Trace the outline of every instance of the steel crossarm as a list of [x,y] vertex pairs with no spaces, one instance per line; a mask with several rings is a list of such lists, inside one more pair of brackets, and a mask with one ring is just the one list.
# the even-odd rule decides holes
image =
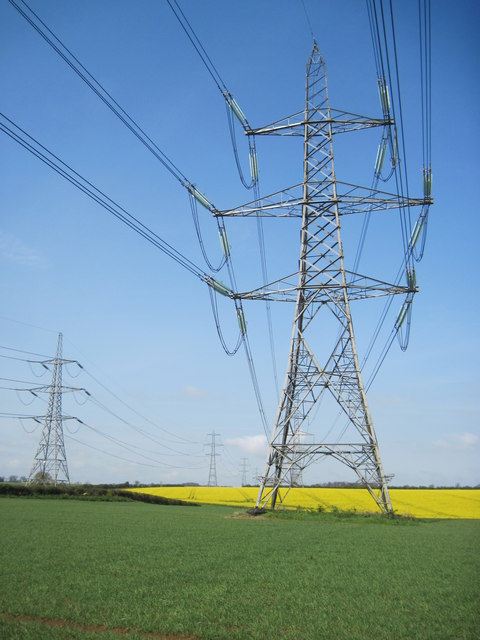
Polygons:
[[[43,393],[41,392],[46,392],[50,393],[51,389],[50,385],[43,385],[43,386],[21,389],[27,391],[34,393],[37,392]],[[88,395],[90,395],[88,391],[84,388],[62,386],[59,390],[63,393],[68,392],[84,392]]]
[[[363,214],[369,212],[398,210],[405,207],[422,207],[433,203],[430,197],[416,198],[402,196],[363,186],[337,181],[337,192],[334,198],[324,185],[320,185],[310,193],[308,203],[310,207],[315,207],[326,214],[336,206],[339,210],[339,215]],[[217,217],[302,217],[302,207],[306,204],[303,191],[303,184],[298,184],[262,197],[258,200],[251,201],[233,209],[225,210],[216,210],[213,215]]]
[[[357,300],[418,292],[418,287],[396,285],[373,278],[345,270],[346,275],[351,277],[345,282],[335,282],[338,277],[337,271],[330,275],[327,280],[321,283],[313,278],[303,284],[302,289],[306,298],[314,298],[317,304],[326,304],[341,299],[342,291],[346,290],[351,300]],[[231,297],[247,300],[269,300],[283,302],[296,302],[298,295],[298,285],[295,280],[299,272],[277,280],[264,286],[250,291],[233,293]],[[322,274],[324,281],[329,272],[323,270]]]
[[304,133],[304,128],[307,123],[310,125],[330,125],[332,129],[332,134],[341,133],[375,127],[391,126],[395,123],[392,120],[383,118],[373,118],[336,109],[331,108],[328,112],[313,108],[310,112],[308,122],[305,118],[305,110],[301,111],[276,121],[268,125],[246,131],[246,135],[265,135],[288,136],[296,136],[303,137]]

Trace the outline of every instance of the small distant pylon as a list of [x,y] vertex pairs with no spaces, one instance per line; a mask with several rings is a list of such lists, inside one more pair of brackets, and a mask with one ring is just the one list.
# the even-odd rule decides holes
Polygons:
[[242,467],[241,465],[242,480],[241,485],[242,487],[247,485],[247,479],[248,463],[248,459],[244,457],[243,459],[242,457]]
[[29,482],[36,481],[57,485],[59,483],[70,483],[63,432],[62,397],[62,366],[68,362],[62,359],[62,347],[63,335],[59,332],[56,357],[52,360],[47,361],[43,364],[52,364],[53,368],[48,401],[48,406],[44,421],[41,438],[39,444],[29,476]]
[[294,461],[291,466],[290,475],[290,487],[303,487],[304,484],[303,475],[304,466],[301,455],[302,445],[305,443],[307,434],[303,431],[299,430],[293,437],[292,439],[294,455]]
[[212,433],[208,434],[211,438],[210,447],[210,454],[206,454],[210,456],[210,466],[209,471],[208,486],[218,486],[216,464],[216,458],[220,455],[216,452],[216,448],[221,445],[217,445],[216,440],[220,434],[216,434],[214,430]]

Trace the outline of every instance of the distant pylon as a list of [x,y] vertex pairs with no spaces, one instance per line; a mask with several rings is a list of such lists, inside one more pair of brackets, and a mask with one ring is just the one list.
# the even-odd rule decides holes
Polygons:
[[241,469],[242,475],[242,481],[241,486],[245,486],[247,485],[247,481],[248,461],[246,457],[242,458],[242,465],[240,471]]
[[304,483],[303,476],[304,465],[302,461],[302,450],[305,443],[307,434],[303,431],[299,430],[292,436],[293,456],[293,460],[290,472],[290,487],[302,487]]
[[208,434],[211,438],[210,449],[210,454],[206,454],[210,456],[210,466],[209,471],[208,486],[218,486],[216,464],[216,458],[220,454],[216,453],[216,447],[220,445],[217,445],[216,440],[219,436],[219,434],[216,434],[214,430],[212,433]]
[[62,398],[62,366],[70,361],[62,360],[62,333],[59,333],[58,338],[56,358],[45,362],[53,365],[52,375],[49,394],[47,411],[38,448],[35,456],[29,476],[30,483],[37,479],[43,483],[70,483],[63,433]]

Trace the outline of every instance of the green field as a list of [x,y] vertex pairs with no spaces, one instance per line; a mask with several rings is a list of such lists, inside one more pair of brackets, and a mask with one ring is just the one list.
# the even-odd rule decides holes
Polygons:
[[216,506],[191,507],[154,505],[132,502],[102,502],[24,498],[0,499],[1,567],[0,639],[174,638],[292,640],[350,639],[480,639],[479,597],[480,593],[480,520],[406,521],[348,515],[292,513],[276,518],[240,518],[233,508]]

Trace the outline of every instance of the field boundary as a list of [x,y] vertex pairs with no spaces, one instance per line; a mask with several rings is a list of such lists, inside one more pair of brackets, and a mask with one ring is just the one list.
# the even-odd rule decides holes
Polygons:
[[189,635],[168,634],[152,632],[148,632],[137,629],[117,627],[111,628],[105,625],[85,624],[78,623],[62,619],[48,618],[41,616],[35,616],[20,614],[11,614],[4,612],[0,612],[0,619],[9,622],[17,623],[38,624],[50,628],[57,628],[78,631],[85,633],[100,635],[105,634],[117,635],[125,638],[134,635],[151,640],[199,640],[195,636]]

